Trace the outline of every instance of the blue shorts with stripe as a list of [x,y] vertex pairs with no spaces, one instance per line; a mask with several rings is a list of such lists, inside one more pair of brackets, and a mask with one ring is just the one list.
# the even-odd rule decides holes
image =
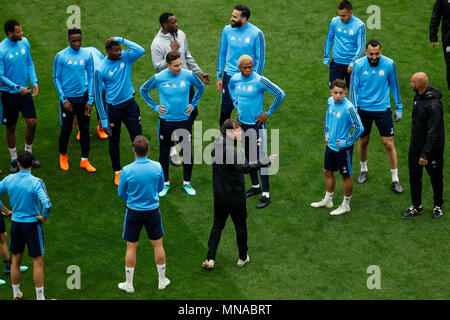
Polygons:
[[40,222],[24,223],[12,221],[11,227],[10,240],[10,244],[9,248],[12,254],[16,254],[23,253],[25,249],[25,243],[28,248],[28,255],[33,258],[38,257],[44,254],[44,240],[42,227]]
[[145,211],[139,211],[131,209],[127,207],[125,212],[125,216],[123,230],[122,238],[130,242],[135,242],[139,241],[139,237],[141,232],[142,227],[145,227],[149,240],[157,240],[163,237],[164,233],[162,224],[161,213],[159,208],[153,210]]
[[350,147],[336,151],[333,150],[326,145],[324,160],[324,169],[332,172],[339,171],[341,175],[345,176],[349,175],[353,175],[352,164],[353,145]]

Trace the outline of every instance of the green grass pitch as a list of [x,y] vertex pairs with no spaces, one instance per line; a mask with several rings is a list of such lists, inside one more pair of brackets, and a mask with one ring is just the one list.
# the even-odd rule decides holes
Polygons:
[[[0,23],[12,18],[18,19],[30,43],[41,91],[35,100],[39,122],[33,150],[43,166],[32,173],[44,180],[53,204],[52,213],[44,226],[45,244],[45,288],[47,296],[59,299],[415,299],[450,299],[449,248],[449,165],[444,169],[444,216],[438,221],[431,220],[432,194],[428,176],[424,173],[424,215],[410,220],[402,220],[401,215],[410,204],[407,156],[409,143],[413,92],[410,87],[410,76],[419,70],[428,73],[432,84],[442,90],[445,113],[449,111],[449,93],[445,88],[445,65],[441,47],[433,50],[428,41],[429,22],[434,1],[354,0],[354,15],[366,22],[370,15],[366,9],[375,3],[381,10],[381,29],[367,29],[367,38],[378,38],[383,46],[383,53],[396,61],[404,110],[402,122],[395,124],[399,176],[406,192],[401,196],[390,190],[391,179],[384,149],[375,129],[369,149],[369,180],[363,185],[355,184],[350,213],[337,217],[330,216],[328,210],[313,209],[309,205],[324,195],[323,160],[323,128],[328,90],[328,70],[322,64],[324,43],[330,19],[337,15],[337,1],[245,1],[252,11],[250,21],[264,31],[267,45],[264,75],[282,88],[288,96],[267,123],[269,129],[280,129],[279,173],[271,178],[272,205],[262,210],[256,210],[257,198],[247,201],[250,264],[242,269],[236,268],[237,252],[234,229],[230,220],[223,232],[214,272],[202,271],[213,214],[211,166],[204,164],[194,166],[192,183],[199,195],[190,199],[181,188],[183,169],[170,166],[172,188],[167,197],[161,200],[167,258],[167,275],[173,283],[164,291],[157,290],[157,272],[150,243],[142,232],[134,280],[135,293],[131,295],[117,289],[117,283],[124,281],[125,240],[121,239],[125,203],[116,194],[107,143],[92,135],[90,159],[98,171],[92,175],[78,168],[80,149],[73,130],[69,148],[70,172],[59,170],[58,144],[59,130],[58,98],[52,82],[52,67],[55,54],[67,46],[66,8],[74,3],[80,7],[84,46],[95,46],[104,52],[104,41],[111,36],[123,36],[142,45],[148,52],[134,64],[132,79],[135,90],[154,73],[149,46],[159,28],[158,16],[167,10],[177,16],[180,28],[187,33],[191,53],[203,70],[212,76],[213,83],[207,87],[199,105],[203,129],[217,128],[221,99],[215,87],[216,58],[221,30],[228,23],[236,1],[186,0],[162,1],[124,0],[75,1],[4,1],[0,10]],[[158,160],[157,114],[148,108],[138,93],[136,99],[141,108],[144,135],[150,139],[150,157]],[[366,270],[372,264],[381,268],[381,289],[369,290],[366,285],[369,275]],[[5,177],[9,166],[9,155],[4,136],[5,128],[0,129],[1,177]],[[81,289],[68,290],[66,282],[70,275],[66,271],[73,264],[81,269]],[[22,275],[21,287],[26,299],[36,299],[31,271]],[[128,135],[124,128],[121,141],[122,166],[133,161]],[[17,131],[17,149],[24,147],[24,122],[20,120]],[[12,299],[10,278],[7,285],[0,287],[0,299]],[[342,183],[338,176],[335,198],[335,206],[342,200]],[[358,152],[354,152],[353,168],[359,174]],[[272,96],[267,94],[265,108],[272,102]],[[25,252],[24,264],[31,266],[31,261]],[[0,197],[9,206],[7,195]]]

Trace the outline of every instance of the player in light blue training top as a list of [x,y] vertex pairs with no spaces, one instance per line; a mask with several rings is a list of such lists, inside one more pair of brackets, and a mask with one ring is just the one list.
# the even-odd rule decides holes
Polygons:
[[31,168],[34,160],[31,153],[27,151],[22,151],[18,153],[18,164],[20,171],[14,175],[9,175],[0,182],[0,195],[6,192],[9,194],[9,198],[13,212],[12,219],[10,239],[10,250],[12,254],[11,279],[14,298],[19,300],[23,298],[23,294],[20,290],[20,267],[26,243],[28,249],[28,255],[32,258],[33,266],[33,277],[36,289],[36,294],[37,300],[45,300],[44,291],[44,241],[42,225],[49,216],[52,205],[45,186],[44,182],[31,174]]
[[[35,106],[32,98],[38,94],[39,88],[34,65],[31,55],[29,41],[23,35],[22,28],[18,21],[11,19],[4,24],[4,29],[7,36],[0,44],[0,115],[2,123],[6,125],[6,138],[11,158],[11,162],[10,173],[15,173],[19,171],[17,164],[16,136],[15,131],[19,113],[21,112],[26,124],[25,139],[25,150],[32,152],[32,144],[34,139],[36,126],[36,115]],[[35,158],[34,167],[40,167],[40,163]],[[32,94],[29,88],[29,79],[33,87]]]
[[80,29],[73,28],[68,30],[68,38],[69,46],[58,53],[54,59],[53,72],[53,81],[59,97],[59,105],[61,129],[59,140],[60,168],[65,171],[69,170],[67,150],[73,122],[76,115],[80,134],[81,157],[80,166],[89,172],[95,172],[96,170],[88,160],[88,156],[90,147],[89,132],[90,113],[94,99],[93,84],[94,69],[93,68],[93,58],[90,52],[81,47],[82,43],[82,33]]
[[355,108],[349,100],[345,97],[346,93],[346,86],[345,81],[338,79],[332,83],[331,91],[332,95],[328,100],[328,105],[324,129],[326,146],[324,161],[324,171],[326,186],[326,192],[325,197],[321,201],[312,203],[311,206],[316,208],[321,207],[332,208],[333,204],[332,200],[336,182],[334,172],[339,171],[342,177],[344,186],[344,199],[341,205],[336,209],[330,212],[331,215],[339,215],[351,210],[349,205],[352,194],[353,186],[352,173],[353,175],[352,162],[353,145],[364,130],[361,120]]
[[[266,78],[253,71],[253,61],[251,56],[247,55],[242,55],[239,60],[239,68],[240,72],[233,75],[229,82],[229,91],[238,116],[238,120],[242,123],[241,127],[245,133],[244,138],[245,153],[248,161],[251,163],[265,156],[267,139],[265,122],[276,110],[285,96],[283,90]],[[257,170],[251,171],[250,175],[252,183],[252,188],[246,192],[246,196],[250,197],[262,192],[262,196],[256,208],[263,208],[270,204],[269,181],[269,176],[266,174],[268,168],[264,167],[259,170],[261,180],[262,190],[259,185],[258,174]],[[272,93],[275,97],[273,102],[267,111],[263,111],[263,100],[265,91]]]
[[[158,196],[162,197],[166,196],[170,188],[169,171],[169,159],[172,137],[174,131],[183,143],[179,145],[183,147],[183,167],[184,181],[182,187],[188,195],[192,196],[196,195],[196,191],[191,185],[191,177],[193,165],[193,160],[191,149],[192,121],[188,120],[192,111],[197,105],[204,91],[205,86],[201,80],[191,71],[182,68],[182,60],[179,52],[171,51],[166,56],[167,68],[159,73],[153,76],[141,86],[140,92],[146,102],[154,111],[159,113],[159,138],[160,152],[159,161],[163,168],[165,180],[164,188]],[[160,101],[160,105],[156,103],[148,92],[153,89],[158,89]],[[189,103],[189,92],[192,85],[196,87],[196,91],[193,99]]]
[[[351,63],[363,56],[366,39],[366,28],[364,23],[358,18],[353,15],[353,7],[350,1],[344,0],[338,4],[338,16],[333,18],[330,23],[325,43],[323,64],[330,69],[329,78],[329,87],[334,80],[339,79],[345,80],[348,88],[350,83]],[[333,52],[331,60],[331,48]]]
[[219,47],[217,62],[217,90],[222,93],[221,100],[221,113],[219,123],[220,127],[224,121],[229,118],[233,109],[233,105],[228,90],[228,84],[229,80],[234,74],[239,73],[238,65],[238,61],[241,56],[246,54],[252,57],[254,65],[254,71],[262,76],[265,60],[265,39],[262,31],[248,21],[250,14],[250,9],[244,5],[239,5],[234,8],[231,18],[231,25],[225,26],[222,32]]
[[[112,163],[112,167],[115,172],[114,184],[119,185],[121,167],[120,162],[120,147],[119,149],[121,127],[122,121],[126,125],[132,142],[137,135],[142,135],[142,129],[139,106],[134,99],[134,89],[131,80],[131,74],[133,63],[145,53],[145,49],[139,45],[133,42],[120,37],[114,37],[107,39],[105,44],[107,55],[96,69],[94,77],[95,100],[101,121],[102,128],[110,134],[109,141],[109,150]],[[126,45],[129,49],[122,51],[120,43]],[[103,99],[103,91],[105,91],[105,96]]]
[[367,179],[367,155],[370,136],[373,121],[375,121],[382,139],[382,142],[386,150],[387,156],[391,171],[392,183],[392,188],[395,193],[403,193],[403,188],[399,182],[397,163],[397,155],[394,143],[394,129],[391,106],[390,93],[392,92],[395,104],[395,121],[399,121],[402,116],[402,105],[397,74],[394,61],[382,55],[381,44],[376,40],[369,40],[366,46],[366,56],[355,61],[351,79],[350,94],[350,100],[354,106],[358,108],[358,112],[361,118],[365,130],[358,145],[358,153],[360,158],[361,168],[361,173],[357,179],[357,183],[364,183]]

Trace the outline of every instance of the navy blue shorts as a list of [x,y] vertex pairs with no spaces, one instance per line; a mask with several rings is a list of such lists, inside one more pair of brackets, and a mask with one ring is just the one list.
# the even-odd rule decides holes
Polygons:
[[353,175],[352,164],[353,145],[348,148],[342,149],[338,152],[331,149],[327,146],[326,147],[324,159],[324,169],[332,172],[339,171],[341,175],[345,176],[349,175]]
[[372,125],[374,120],[379,132],[381,137],[389,137],[394,136],[394,128],[392,115],[392,111],[390,108],[383,111],[369,111],[361,110],[358,106],[358,111],[364,130],[361,136],[363,137],[369,135],[371,132]]
[[139,211],[128,208],[126,208],[123,230],[122,238],[130,242],[138,242],[141,230],[143,226],[145,227],[149,240],[157,240],[163,237],[164,233],[162,224],[161,213],[159,208],[153,210],[145,211]]
[[330,64],[329,81],[329,86],[331,90],[331,84],[337,79],[345,80],[347,88],[348,90],[350,83],[351,72],[350,75],[347,70],[348,70],[348,65],[340,64],[333,61],[332,60]]
[[33,258],[38,257],[44,254],[44,240],[42,227],[40,222],[28,223],[23,223],[12,221],[11,227],[10,240],[10,246],[9,248],[12,254],[16,254],[23,253],[25,249],[25,243],[28,248],[28,255]]
[[234,108],[232,100],[229,92],[229,88],[228,85],[231,78],[232,77],[225,72],[224,71],[223,78],[222,92],[221,99],[221,112],[224,113],[230,113],[230,115]]
[[4,233],[5,231],[6,233],[6,228],[3,215],[4,214],[0,213],[0,234]]
[[[159,146],[166,146],[171,145],[171,141],[175,141],[176,140],[181,143],[186,132],[183,133],[182,129],[186,130],[189,134],[188,135],[188,143],[191,144],[192,134],[192,124],[191,120],[177,121],[171,122],[160,118],[159,121],[158,131],[159,141]],[[181,130],[177,132],[178,128]],[[173,136],[174,131],[175,135]]]
[[13,93],[13,94],[3,91],[0,93],[1,99],[1,105],[3,106],[2,115],[2,123],[6,125],[13,125],[17,123],[18,119],[19,112],[21,112],[23,118],[27,119],[31,119],[36,118],[36,114],[35,107],[31,94],[21,95],[18,93]]

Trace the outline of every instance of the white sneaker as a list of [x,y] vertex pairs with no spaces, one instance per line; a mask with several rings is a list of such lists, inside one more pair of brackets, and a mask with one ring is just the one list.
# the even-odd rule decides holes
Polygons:
[[202,264],[202,268],[205,269],[210,270],[214,268],[214,260],[210,259],[212,260],[205,260]]
[[350,211],[350,207],[347,205],[343,206],[345,205],[340,205],[338,208],[330,212],[330,215],[340,215],[342,214]]
[[158,289],[161,290],[165,289],[170,283],[170,280],[167,278],[166,278],[162,281],[160,280],[158,285]]
[[134,290],[133,285],[130,285],[125,282],[118,284],[118,288],[127,292],[128,293],[134,293]]
[[311,207],[320,208],[322,207],[331,208],[333,207],[333,203],[332,200],[329,200],[323,199],[318,202],[315,202],[311,203]]
[[237,261],[237,265],[238,267],[242,267],[249,263],[249,257],[247,254],[247,257],[245,261],[244,261],[240,259]]

